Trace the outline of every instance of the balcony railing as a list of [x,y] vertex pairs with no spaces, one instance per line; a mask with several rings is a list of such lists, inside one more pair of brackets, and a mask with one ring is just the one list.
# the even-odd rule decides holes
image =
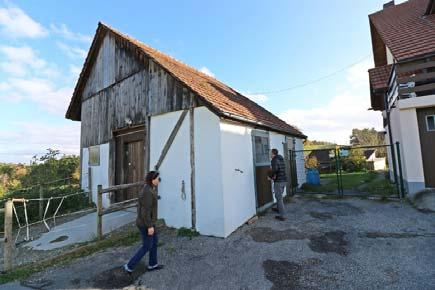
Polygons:
[[399,99],[417,97],[429,95],[435,95],[435,60],[426,62],[418,63],[412,63],[404,65],[398,65],[394,67],[397,77],[398,93]]

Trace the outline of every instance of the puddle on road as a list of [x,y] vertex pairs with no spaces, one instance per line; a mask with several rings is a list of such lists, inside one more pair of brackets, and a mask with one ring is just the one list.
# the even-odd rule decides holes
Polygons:
[[310,236],[310,240],[309,245],[310,249],[315,252],[324,253],[334,252],[345,257],[348,253],[348,248],[347,250],[348,242],[344,238],[345,232],[341,231],[330,231],[332,232],[327,232],[320,236]]
[[62,235],[64,236],[61,236],[49,242],[52,243],[56,243],[64,241],[68,239],[70,237],[66,236]]
[[375,238],[373,239],[380,238],[394,238],[398,239],[403,238],[407,238],[426,237],[435,237],[435,232],[434,234],[428,233],[418,234],[420,233],[410,233],[404,232],[400,233],[396,233],[376,232],[368,232],[364,234],[366,235],[360,235],[360,237]]
[[137,279],[147,271],[143,263],[139,263],[132,274],[128,274],[123,270],[121,266],[104,271],[98,274],[91,279],[93,287],[101,289],[114,289],[123,288],[133,284],[136,279]]
[[327,220],[332,219],[336,216],[332,213],[324,212],[310,211],[309,214],[311,217],[322,220]]
[[319,289],[321,285],[324,285],[325,280],[333,280],[333,278],[322,275],[314,268],[322,263],[321,259],[312,258],[303,261],[302,263],[298,263],[287,261],[283,261],[267,260],[263,262],[263,269],[264,269],[266,278],[273,283],[272,290],[285,289]]
[[301,240],[307,238],[306,235],[295,230],[291,229],[280,231],[276,230],[266,227],[258,227],[250,229],[247,233],[257,242],[262,242],[271,243],[279,241],[288,240]]

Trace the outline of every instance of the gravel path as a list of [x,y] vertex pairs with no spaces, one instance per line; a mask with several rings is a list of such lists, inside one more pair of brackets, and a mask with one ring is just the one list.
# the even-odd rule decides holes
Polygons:
[[67,266],[51,268],[24,281],[0,286],[0,289],[24,289],[21,284],[44,289],[123,289],[190,289],[414,289],[418,290],[435,289],[435,214],[419,212],[406,203],[394,202],[384,203],[368,200],[355,199],[333,200],[318,200],[298,197],[291,203],[286,205],[287,219],[284,223],[276,221],[270,212],[260,218],[255,224],[243,226],[227,239],[200,236],[192,239],[177,236],[171,231],[162,232],[160,239],[163,244],[159,250],[159,259],[167,268],[157,272],[146,273],[142,265],[131,278],[123,274],[119,268],[134,252],[138,246],[113,248],[75,261]]

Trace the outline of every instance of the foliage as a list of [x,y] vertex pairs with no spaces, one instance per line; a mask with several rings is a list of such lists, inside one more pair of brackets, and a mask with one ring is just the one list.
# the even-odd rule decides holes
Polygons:
[[353,149],[349,150],[349,155],[346,157],[341,159],[342,169],[348,172],[357,172],[362,171],[367,169],[367,162],[364,155],[362,150],[360,149]]
[[177,230],[177,235],[183,237],[189,237],[191,240],[194,237],[199,236],[199,232],[195,231],[195,230],[183,227],[182,227]]
[[310,140],[306,139],[304,143],[304,149],[306,150],[321,149],[332,148],[336,146],[336,144],[330,142],[324,141]]

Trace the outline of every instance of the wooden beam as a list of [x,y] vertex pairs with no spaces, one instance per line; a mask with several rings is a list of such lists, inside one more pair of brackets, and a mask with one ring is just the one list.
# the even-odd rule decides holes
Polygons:
[[419,92],[423,91],[434,90],[435,88],[435,83],[429,83],[431,84],[422,85],[409,88],[399,88],[399,94],[402,94],[414,92]]
[[99,240],[101,240],[103,236],[103,231],[102,226],[103,228],[102,221],[103,210],[102,203],[102,185],[98,185],[97,190],[97,232],[97,236]]
[[13,255],[12,251],[13,251],[12,243],[13,243],[12,220],[12,216],[13,202],[12,200],[8,200],[5,204],[4,211],[5,215],[4,220],[4,271],[9,271],[12,269],[13,265],[13,260],[12,262]]
[[191,201],[192,229],[196,230],[196,206],[195,185],[195,153],[194,132],[194,107],[192,106],[189,111],[190,129],[190,153],[191,175]]
[[134,187],[142,186],[144,185],[144,181],[141,181],[134,183],[117,185],[109,187],[104,189],[102,187],[101,191],[98,191],[98,192],[100,195],[104,193],[115,191],[122,190]]
[[435,78],[435,72],[430,72],[432,73],[423,73],[415,74],[414,76],[410,76],[398,78],[398,83],[416,82],[425,80]]
[[180,117],[172,131],[163,149],[159,159],[156,165],[155,166],[155,170],[159,170],[160,167],[172,144],[184,120],[188,112],[187,110],[184,110],[180,116]]
[[428,68],[435,67],[435,61],[430,61],[428,62],[418,63],[402,64],[397,66],[396,68],[396,72],[399,73],[403,73],[411,71],[415,71],[417,70],[424,69]]

